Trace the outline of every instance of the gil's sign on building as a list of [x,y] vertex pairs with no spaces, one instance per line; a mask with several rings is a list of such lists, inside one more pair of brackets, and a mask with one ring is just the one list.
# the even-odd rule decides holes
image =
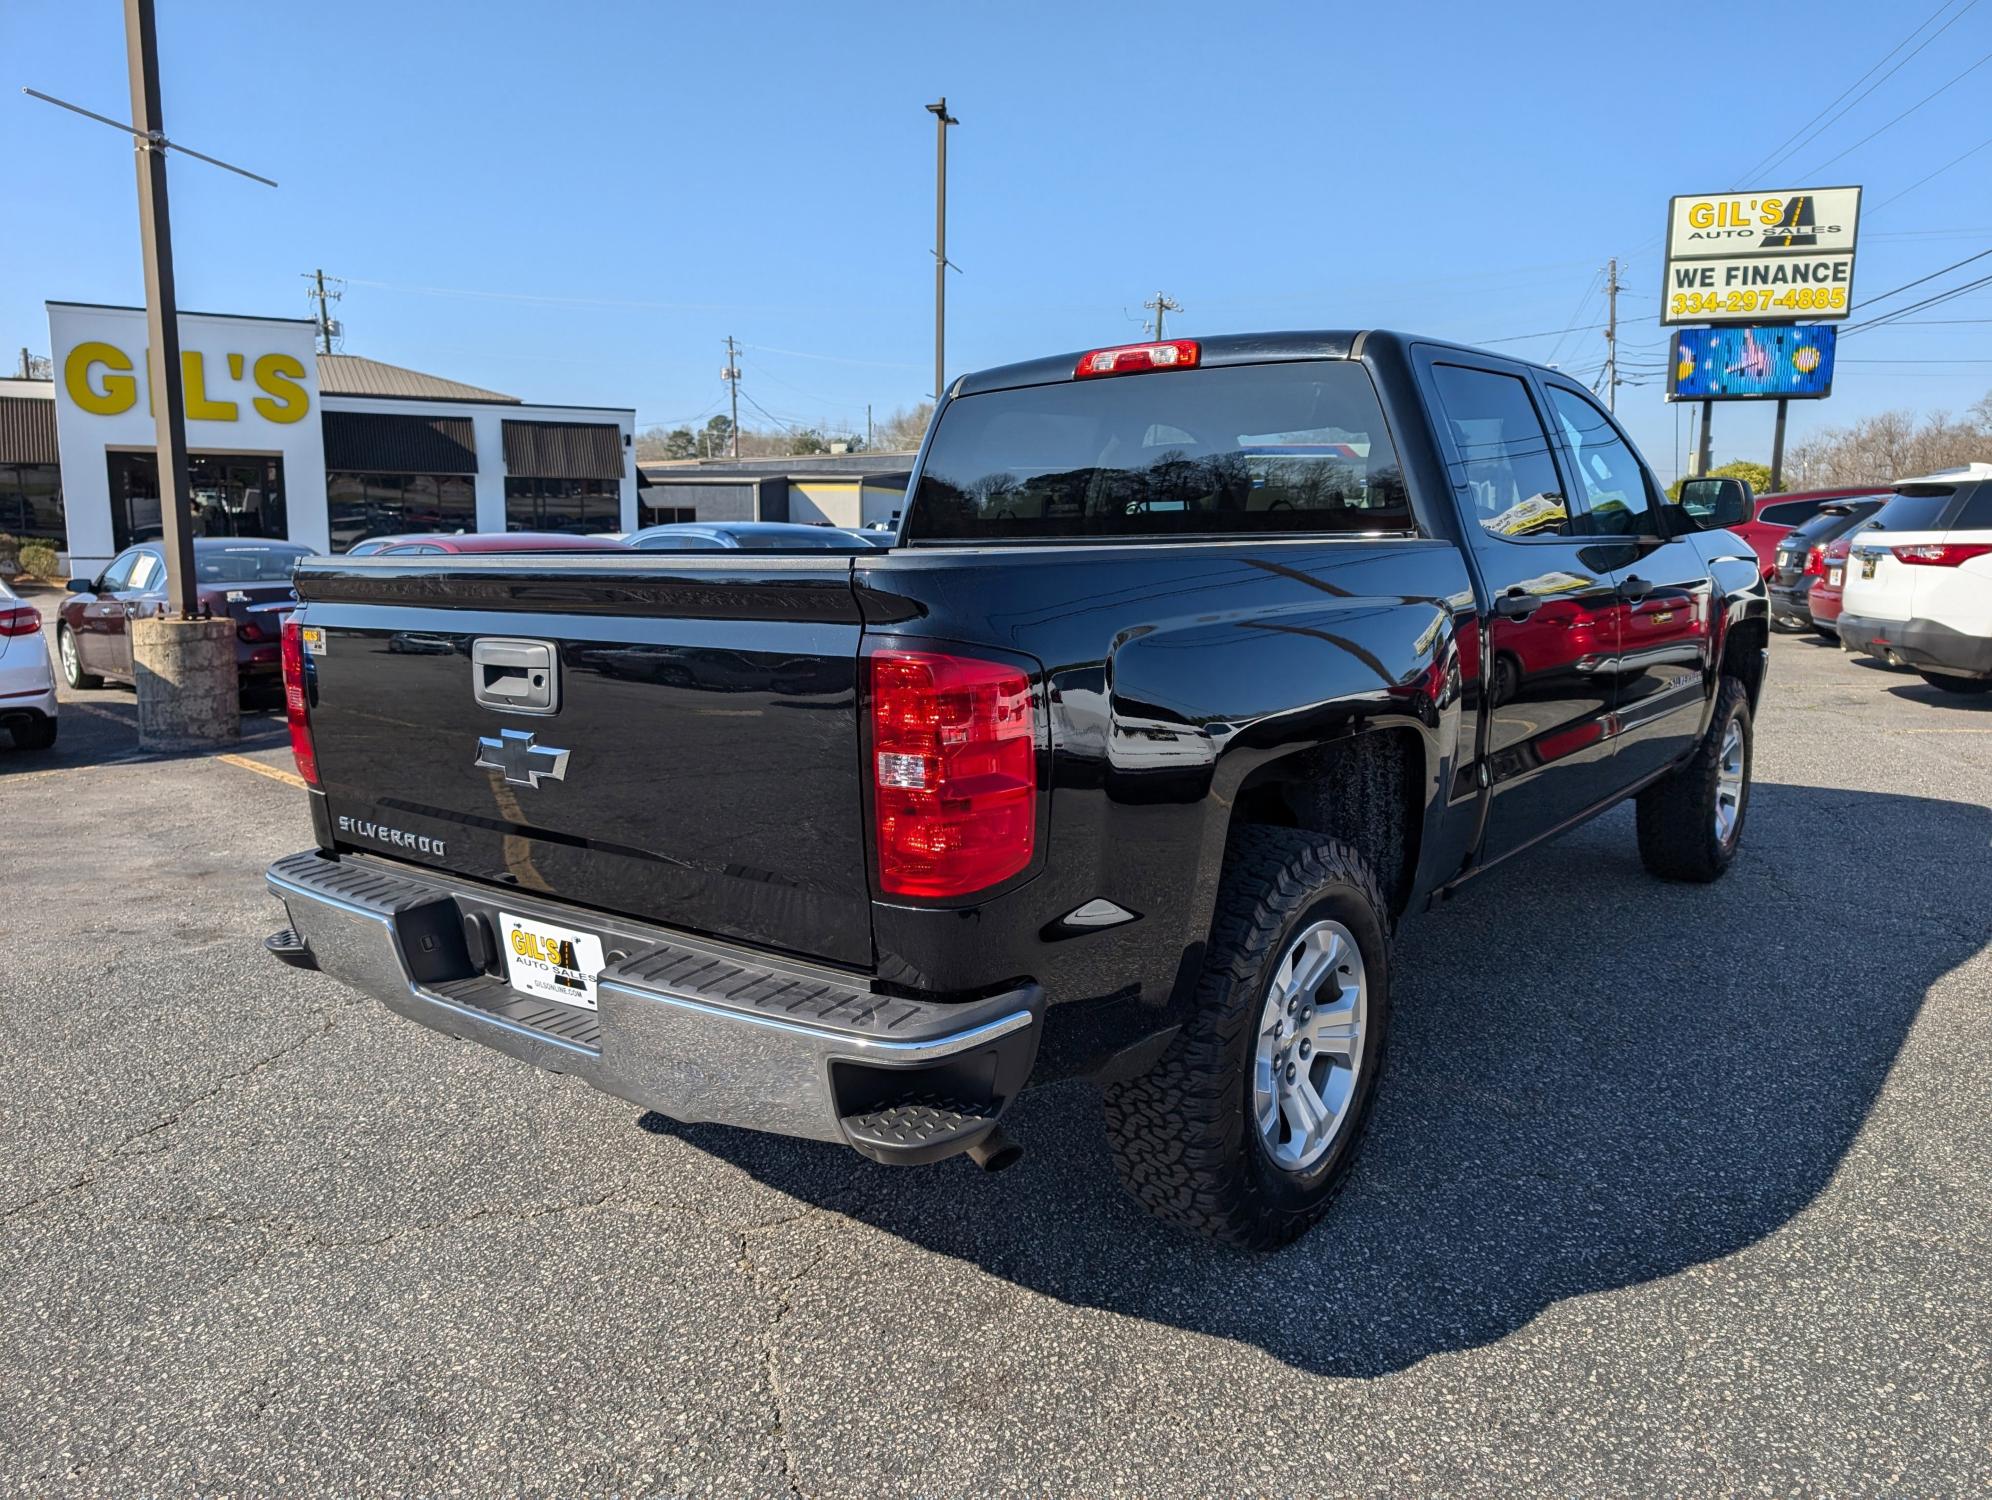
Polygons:
[[1670,200],[1661,324],[1842,320],[1850,311],[1861,188],[1855,187],[1678,196]]

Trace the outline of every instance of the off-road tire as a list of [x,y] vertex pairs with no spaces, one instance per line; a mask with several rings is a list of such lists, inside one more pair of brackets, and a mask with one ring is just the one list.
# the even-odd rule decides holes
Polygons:
[[[1647,871],[1668,880],[1707,883],[1719,878],[1733,860],[1741,842],[1747,819],[1753,751],[1752,717],[1746,689],[1739,679],[1722,677],[1709,729],[1689,762],[1640,793],[1636,803],[1638,849]],[[1716,805],[1720,752],[1727,726],[1739,716],[1743,727],[1744,779],[1734,830],[1725,842],[1716,834]]]
[[1929,685],[1945,692],[1963,695],[1982,694],[1992,690],[1992,678],[1971,678],[1920,670],[1918,675]]
[[[1212,931],[1190,1017],[1168,1050],[1146,1075],[1107,1089],[1106,1112],[1112,1155],[1125,1186],[1146,1208],[1167,1222],[1242,1248],[1264,1251],[1289,1243],[1318,1222],[1345,1183],[1366,1131],[1384,1056],[1390,1009],[1389,910],[1375,876],[1347,843],[1285,828],[1253,825],[1234,831],[1216,903]],[[1295,934],[1323,916],[1340,921],[1358,941],[1367,981],[1363,1057],[1348,1112],[1325,1156],[1304,1171],[1286,1172],[1268,1156],[1251,1109],[1251,1071],[1257,1024],[1275,971]]]
[[[61,663],[63,677],[69,687],[76,690],[94,690],[104,686],[104,679],[100,676],[82,671],[79,666],[71,667],[72,659],[80,663],[80,650],[76,646],[73,634],[67,624],[58,626],[58,658]],[[65,639],[70,643],[70,652],[64,652],[60,647]]]

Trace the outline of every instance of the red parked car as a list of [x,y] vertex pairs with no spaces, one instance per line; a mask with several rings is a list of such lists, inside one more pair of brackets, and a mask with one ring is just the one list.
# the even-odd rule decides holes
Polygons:
[[1807,599],[1814,627],[1822,633],[1837,638],[1837,621],[1841,613],[1845,574],[1853,536],[1849,534],[1829,544],[1823,552],[1823,574],[1814,583]]
[[1749,542],[1759,559],[1763,576],[1767,580],[1775,573],[1778,542],[1794,528],[1816,515],[1822,506],[1831,500],[1873,494],[1873,486],[1780,493],[1759,497],[1755,502],[1753,519],[1730,529]]
[[629,551],[623,542],[613,538],[568,533],[519,531],[509,532],[440,534],[402,536],[369,552],[373,556],[400,556],[430,554],[468,554],[571,551]]
[[[57,653],[66,683],[76,689],[101,687],[105,678],[134,681],[129,621],[159,613],[168,608],[166,567],[162,542],[153,541],[126,548],[95,578],[70,578],[70,594],[58,608]],[[290,580],[293,567],[312,550],[294,543],[248,538],[198,538],[192,543],[200,603],[216,616],[232,616],[237,623],[239,677],[245,689],[260,680],[274,685],[281,673],[279,649],[282,623],[296,603]]]

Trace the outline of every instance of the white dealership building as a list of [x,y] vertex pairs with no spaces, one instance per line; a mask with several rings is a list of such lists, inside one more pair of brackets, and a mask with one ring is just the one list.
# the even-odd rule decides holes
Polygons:
[[[315,353],[315,325],[309,320],[182,313],[179,320],[192,505],[197,534],[275,536],[336,553],[369,536],[427,531],[501,530],[621,531],[640,526],[632,409],[526,404],[518,398],[352,355]],[[129,544],[157,536],[160,520],[154,426],[146,375],[146,319],[142,309],[50,301],[52,380],[0,379],[0,533],[55,542],[74,572],[89,573]]]

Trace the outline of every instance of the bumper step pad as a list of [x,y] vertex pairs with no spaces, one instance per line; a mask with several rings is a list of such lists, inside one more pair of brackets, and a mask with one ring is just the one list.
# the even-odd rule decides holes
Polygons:
[[935,1161],[966,1149],[988,1134],[995,1126],[999,1111],[996,1107],[936,1094],[923,1094],[857,1114],[842,1116],[841,1124],[850,1143],[864,1154],[885,1163],[918,1164]]

